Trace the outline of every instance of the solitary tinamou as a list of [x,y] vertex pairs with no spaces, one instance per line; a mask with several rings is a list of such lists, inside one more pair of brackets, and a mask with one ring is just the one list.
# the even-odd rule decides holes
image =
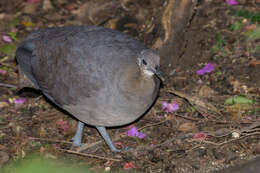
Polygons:
[[61,27],[42,29],[32,33],[18,46],[16,53],[16,58],[21,70],[31,81],[36,89],[40,89],[46,97],[54,103],[74,116],[79,120],[76,133],[73,139],[73,146],[80,146],[83,132],[84,123],[95,126],[98,130],[112,151],[119,151],[113,144],[106,131],[105,127],[119,126],[128,124],[134,121],[144,114],[151,106],[156,99],[159,89],[160,81],[158,77],[160,77],[159,64],[160,58],[156,52],[150,49],[146,48],[143,44],[121,32],[101,27],[89,26],[71,26],[69,27]]

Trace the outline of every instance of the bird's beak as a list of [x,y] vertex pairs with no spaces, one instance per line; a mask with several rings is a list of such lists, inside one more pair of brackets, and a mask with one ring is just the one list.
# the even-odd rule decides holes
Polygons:
[[155,68],[157,69],[152,69],[152,71],[163,83],[165,80],[162,73],[159,68]]

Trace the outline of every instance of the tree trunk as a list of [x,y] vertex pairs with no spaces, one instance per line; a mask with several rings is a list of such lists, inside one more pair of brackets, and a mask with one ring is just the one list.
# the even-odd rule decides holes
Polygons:
[[180,57],[183,53],[185,46],[184,35],[189,25],[195,11],[197,4],[197,0],[169,0],[168,4],[163,14],[161,22],[164,30],[164,33],[162,37],[158,38],[152,48],[158,49],[161,57],[161,66],[162,70],[166,75],[170,73],[170,71],[174,68]]

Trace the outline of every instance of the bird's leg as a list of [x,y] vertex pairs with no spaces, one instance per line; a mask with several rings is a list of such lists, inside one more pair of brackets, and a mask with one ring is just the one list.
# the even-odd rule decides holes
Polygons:
[[75,147],[80,146],[83,144],[81,143],[83,134],[84,123],[83,123],[80,121],[78,121],[76,134],[74,136],[72,139],[73,141],[72,146]]
[[121,151],[117,149],[114,145],[112,141],[107,133],[106,128],[105,127],[97,126],[96,127],[97,129],[101,135],[104,139],[107,144],[113,152],[119,152]]

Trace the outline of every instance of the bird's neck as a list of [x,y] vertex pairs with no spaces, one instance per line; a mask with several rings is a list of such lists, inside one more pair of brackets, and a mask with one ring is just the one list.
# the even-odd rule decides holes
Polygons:
[[153,93],[156,86],[155,86],[156,84],[153,75],[148,75],[142,72],[138,66],[134,66],[126,68],[123,73],[126,73],[122,76],[126,77],[123,80],[121,77],[120,81],[121,79],[120,83],[122,82],[125,87],[124,87],[130,95],[132,93],[135,95],[139,95],[144,97],[149,96]]

